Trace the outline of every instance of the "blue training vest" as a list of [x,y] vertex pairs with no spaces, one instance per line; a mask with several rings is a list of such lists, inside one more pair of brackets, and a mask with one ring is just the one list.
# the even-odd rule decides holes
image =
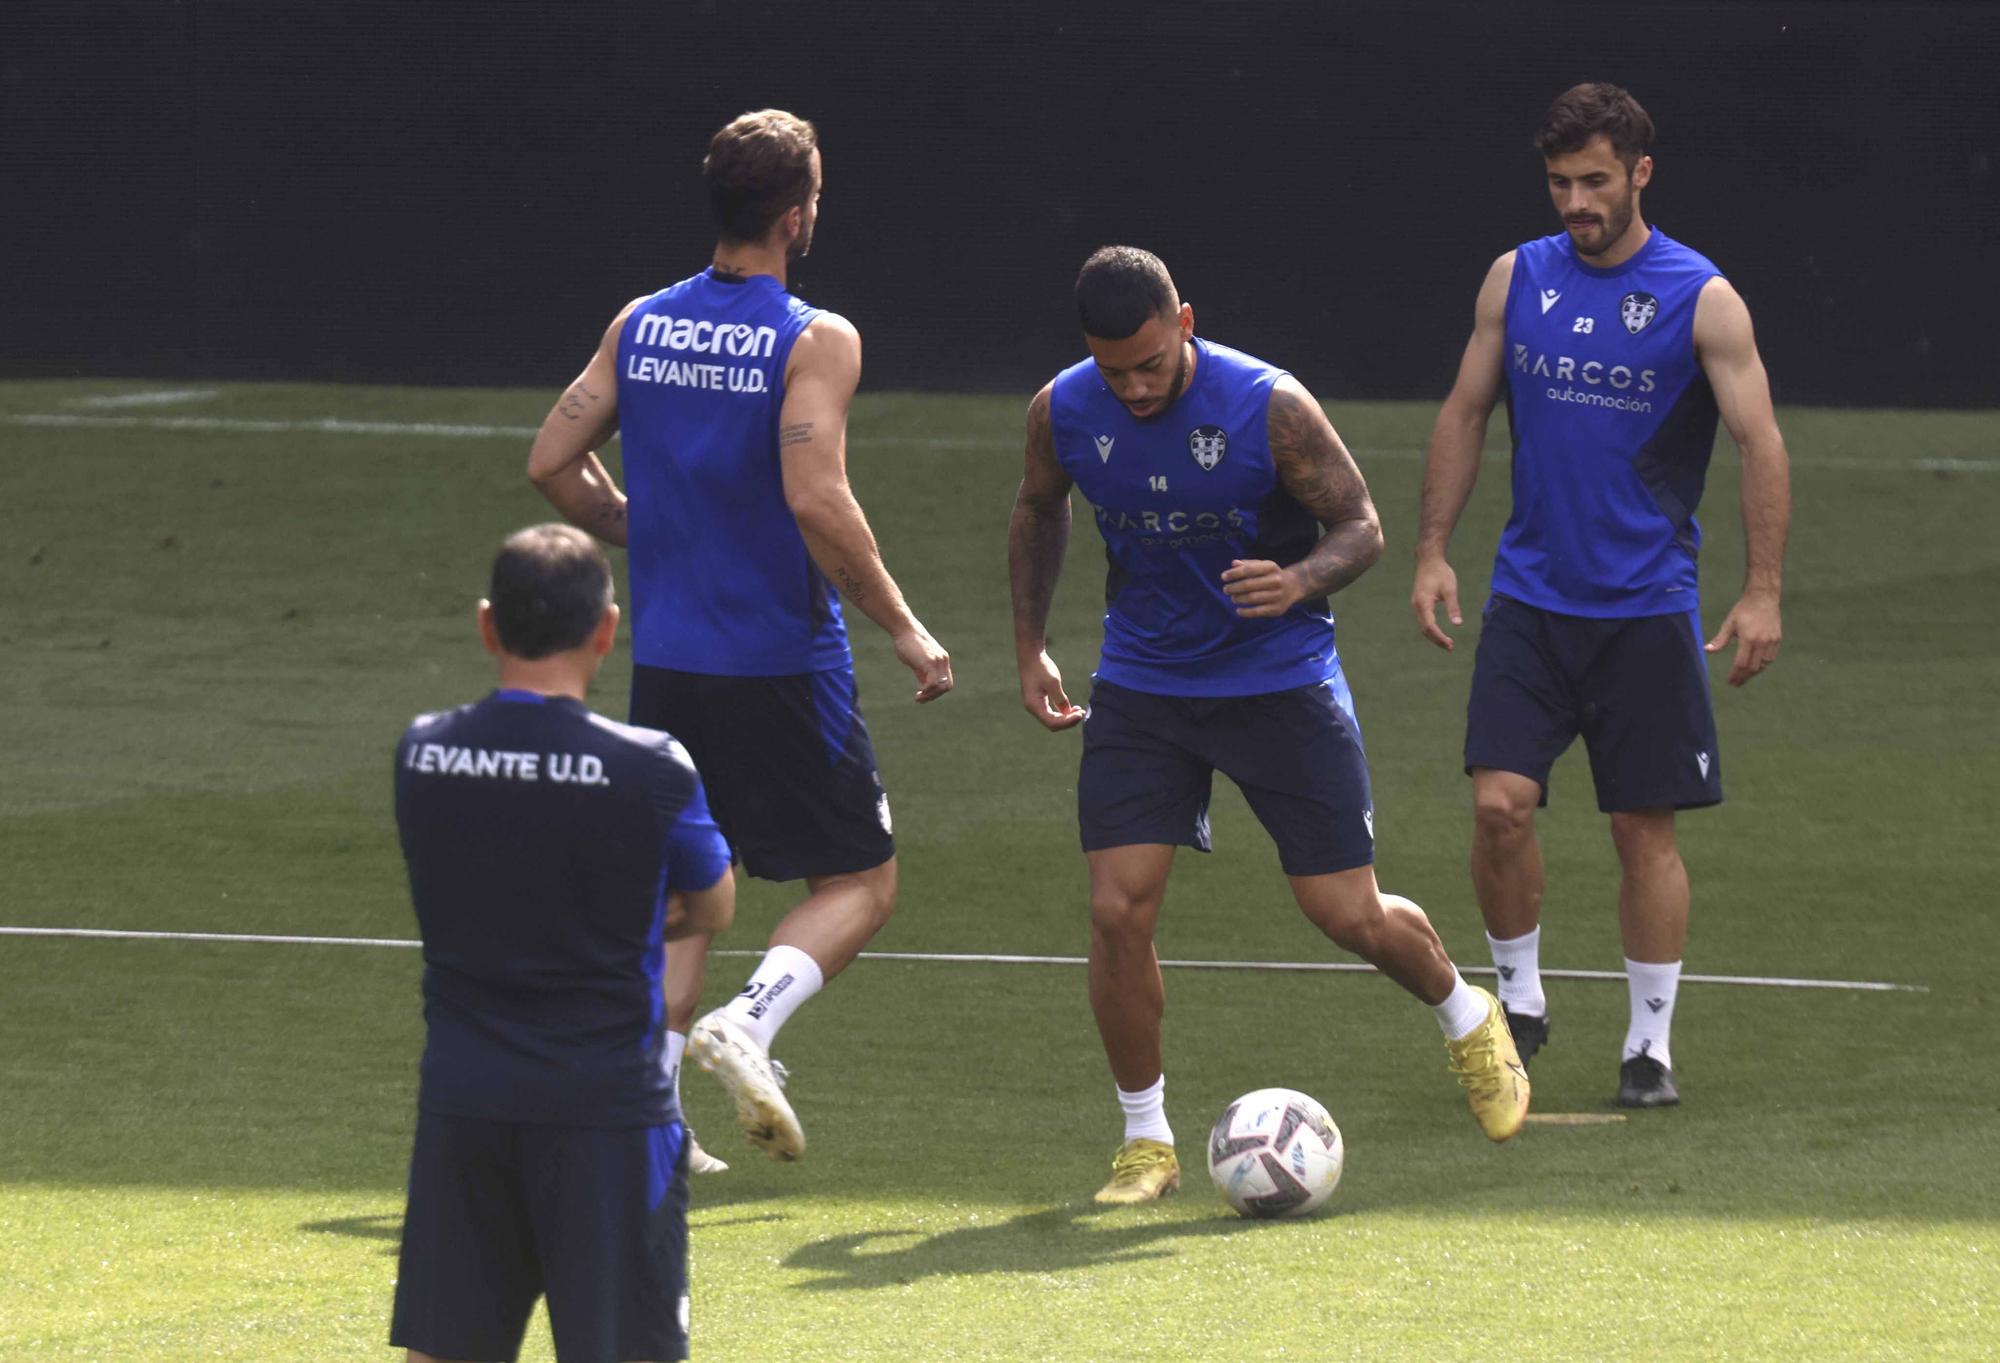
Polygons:
[[778,424],[789,354],[798,336],[818,314],[768,275],[735,281],[708,270],[672,286],[632,310],[619,337],[617,384],[629,526],[628,543],[635,661],[641,665],[717,675],[782,675],[850,666],[851,658],[838,597],[811,559],[785,501],[778,449]]
[[1116,399],[1090,359],[1066,369],[1055,380],[1051,397],[1052,434],[1058,461],[1094,507],[1108,562],[1103,651],[1096,675],[1106,682],[1153,694],[1218,697],[1260,694],[1326,682],[1340,677],[1333,618],[1326,598],[1302,601],[1278,619],[1242,619],[1224,591],[1220,575],[1235,559],[1270,559],[1285,566],[1305,556],[1322,535],[1315,518],[1280,485],[1267,442],[1267,410],[1272,386],[1285,372],[1243,353],[1196,338],[1197,362],[1187,390],[1164,412],[1141,421]]
[[1595,617],[1627,617],[1691,612],[1697,608],[1697,558],[1702,535],[1694,514],[1702,494],[1719,418],[1713,394],[1694,352],[1693,321],[1700,289],[1719,272],[1709,260],[1654,229],[1638,253],[1618,267],[1602,270],[1579,261],[1566,233],[1553,235],[1518,247],[1505,311],[1507,396],[1513,448],[1513,511],[1500,539],[1492,590],[1552,612]]

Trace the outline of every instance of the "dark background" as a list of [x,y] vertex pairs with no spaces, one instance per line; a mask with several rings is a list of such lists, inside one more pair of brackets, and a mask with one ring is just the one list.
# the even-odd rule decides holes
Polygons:
[[1115,239],[1160,252],[1209,335],[1290,366],[1322,397],[1438,397],[1450,382],[1482,271],[1499,251],[1556,228],[1529,139],[1550,98],[1578,79],[1618,80],[1639,95],[1660,127],[1647,217],[1717,261],[1749,301],[1781,401],[1888,405],[1999,405],[2000,6],[1965,4],[1158,3],[1154,4],[526,3],[6,0],[0,17],[0,376],[103,375],[559,386],[577,370],[620,305],[703,266],[712,241],[697,169],[710,132],[741,110],[775,103],[820,124],[827,179],[818,249],[794,274],[796,292],[854,318],[867,340],[867,387],[1028,392],[1080,352],[1067,287],[1087,251]]

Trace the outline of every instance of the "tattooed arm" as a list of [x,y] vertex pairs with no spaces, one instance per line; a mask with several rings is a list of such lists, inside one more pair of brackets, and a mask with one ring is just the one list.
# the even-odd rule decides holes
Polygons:
[[1277,618],[1301,600],[1328,595],[1347,586],[1377,561],[1384,547],[1380,523],[1361,474],[1322,409],[1298,380],[1286,375],[1274,384],[1267,410],[1268,443],[1281,485],[1325,527],[1325,533],[1305,557],[1287,566],[1264,560],[1236,561],[1221,577],[1240,615],[1251,618]]
[[811,558],[851,603],[890,635],[897,657],[917,677],[917,702],[933,700],[953,687],[949,656],[912,613],[884,564],[871,528],[848,483],[845,467],[846,421],[862,368],[859,332],[844,317],[824,312],[797,337],[787,366],[785,396],[780,415],[779,453],[785,498]]
[[617,430],[616,360],[619,337],[627,317],[642,299],[633,301],[611,323],[589,365],[550,410],[534,442],[528,461],[528,475],[542,495],[571,523],[620,547],[627,543],[626,500],[594,451]]
[[1046,626],[1067,545],[1071,523],[1070,491],[1073,481],[1061,467],[1054,449],[1050,413],[1052,385],[1046,385],[1032,400],[1028,411],[1024,477],[1018,491],[1009,526],[1009,574],[1017,662],[1024,706],[1046,727],[1059,730],[1080,722],[1085,713],[1064,694],[1059,671],[1047,653]]

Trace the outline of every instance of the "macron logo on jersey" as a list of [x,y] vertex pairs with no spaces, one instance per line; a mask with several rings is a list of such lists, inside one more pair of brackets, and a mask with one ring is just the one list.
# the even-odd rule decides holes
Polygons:
[[[753,327],[747,323],[719,323],[706,319],[677,318],[657,313],[641,317],[633,333],[633,344],[687,354],[709,354],[754,360],[773,356],[778,332],[769,325]],[[770,383],[763,368],[752,363],[731,365],[633,353],[628,356],[624,377],[632,381],[752,395],[768,392]]]
[[774,354],[777,332],[769,325],[753,327],[746,323],[717,323],[707,319],[674,318],[665,314],[656,313],[640,317],[634,336],[634,343],[659,348],[740,357],[768,358]]
[[1551,288],[1543,290],[1540,296],[1541,312],[1545,315],[1561,297],[1559,290]]
[[1116,437],[1111,437],[1099,435],[1094,437],[1097,450],[1103,463],[1108,463]]

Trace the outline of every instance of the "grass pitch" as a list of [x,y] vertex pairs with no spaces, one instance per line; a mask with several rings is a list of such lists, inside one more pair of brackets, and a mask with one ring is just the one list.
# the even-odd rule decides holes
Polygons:
[[[1168,976],[1168,1108],[1190,1162],[1180,1198],[1107,1214],[1088,1205],[1119,1131],[1078,968],[863,961],[799,1014],[779,1043],[813,1147],[802,1165],[770,1166],[736,1143],[710,1081],[688,1077],[691,1118],[736,1170],[694,1187],[696,1357],[1027,1359],[1989,1357],[2000,1288],[1992,896],[2000,861],[1994,769],[2000,419],[1992,415],[1786,411],[1797,506],[1782,660],[1760,681],[1717,696],[1729,805],[1682,822],[1695,895],[1692,972],[1898,981],[1925,993],[1684,987],[1675,1036],[1686,1106],[1609,1125],[1537,1126],[1500,1149],[1478,1139],[1423,1010],[1375,976],[1183,971]],[[104,405],[158,385],[0,383],[0,924],[401,938],[413,934],[389,812],[389,750],[410,714],[473,697],[491,682],[470,618],[493,544],[547,511],[521,476],[526,437],[387,430],[408,423],[533,427],[553,393],[234,387],[160,404]],[[382,1356],[421,1029],[414,950],[0,937],[0,1359],[305,1359]],[[905,896],[881,950],[1082,954],[1085,877],[1072,823],[1076,736],[1045,736],[1017,707],[1003,567],[1023,401],[866,396],[854,414],[852,472],[894,572],[957,662],[958,692],[919,710],[879,636],[857,622],[858,671],[896,815]],[[1463,864],[1470,815],[1457,757],[1475,622],[1449,658],[1417,640],[1404,602],[1426,406],[1334,403],[1331,413],[1368,474],[1392,541],[1384,563],[1342,598],[1340,634],[1376,778],[1382,881],[1426,905],[1461,962],[1486,963]],[[1206,1188],[1198,1143],[1228,1098],[1268,1083],[1302,1088],[1329,1104],[1350,1143],[1347,1176],[1328,1213],[1300,1223],[1241,1223]],[[1226,782],[1218,784],[1215,856],[1182,855],[1160,931],[1163,957],[1335,960],[1292,908],[1268,844]],[[1615,866],[1580,752],[1559,765],[1542,828],[1550,875],[1545,962],[1616,970]],[[1619,983],[1553,982],[1554,1043],[1535,1064],[1538,1112],[1608,1113],[1626,1004]],[[1074,695],[1094,662],[1102,560],[1081,514],[1052,632]],[[1709,483],[1704,615],[1712,629],[1741,579],[1733,452],[1725,437]],[[1473,622],[1505,504],[1505,453],[1495,448],[1453,553]],[[790,895],[751,885],[730,947],[754,949]],[[623,713],[624,659],[607,666],[599,707]],[[748,962],[716,959],[709,994],[732,993]],[[539,1323],[523,1357],[551,1357]],[[326,417],[385,429],[307,428]]]

